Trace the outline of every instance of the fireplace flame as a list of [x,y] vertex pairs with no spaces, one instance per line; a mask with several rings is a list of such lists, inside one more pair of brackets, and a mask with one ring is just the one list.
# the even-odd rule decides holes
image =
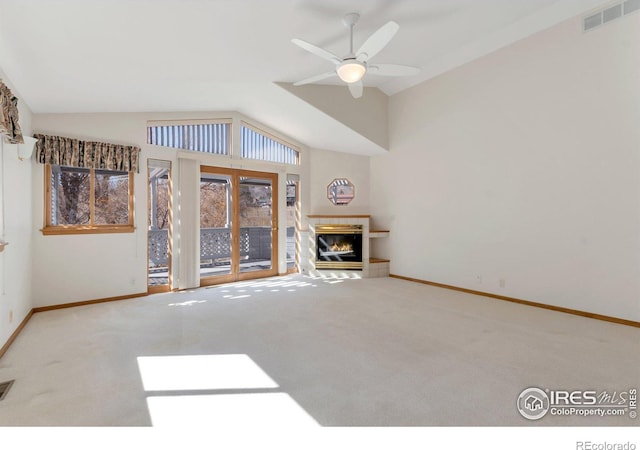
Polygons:
[[339,251],[341,252],[346,251],[350,252],[354,250],[351,243],[345,242],[341,242],[339,243],[333,243],[330,248],[331,251]]

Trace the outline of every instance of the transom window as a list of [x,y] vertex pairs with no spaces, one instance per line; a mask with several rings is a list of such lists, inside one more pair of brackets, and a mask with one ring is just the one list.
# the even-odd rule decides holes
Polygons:
[[227,121],[199,121],[197,122],[182,123],[156,122],[149,122],[147,129],[147,143],[149,144],[207,153],[221,155],[230,155],[230,123]]
[[46,164],[46,201],[47,209],[43,234],[103,233],[108,232],[133,232],[133,172],[72,167]]
[[239,149],[240,154],[233,153],[233,156],[249,159],[283,164],[300,165],[300,152],[296,147],[277,137],[244,122],[240,122],[240,142],[233,145],[231,137],[236,123],[228,119],[183,122],[181,121],[149,121],[147,127],[147,140],[148,144],[226,156],[231,156],[232,148]]
[[299,151],[283,141],[243,122],[241,128],[241,156],[245,158],[287,164],[299,165]]

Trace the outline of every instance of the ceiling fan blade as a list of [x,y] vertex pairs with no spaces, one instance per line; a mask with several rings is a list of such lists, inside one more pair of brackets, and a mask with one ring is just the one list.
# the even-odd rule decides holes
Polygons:
[[332,53],[317,46],[302,40],[294,38],[292,39],[292,43],[313,54],[322,58],[330,61],[334,63],[334,64],[338,64],[343,61],[339,57]]
[[363,96],[363,82],[361,81],[357,81],[359,82],[349,83],[348,86],[349,90],[352,96],[357,99]]
[[356,53],[357,59],[363,62],[368,60],[374,56],[385,47],[397,32],[399,30],[399,26],[395,21],[390,21],[375,32],[363,43]]
[[420,72],[419,68],[409,66],[392,64],[377,64],[373,65],[368,65],[368,72],[375,75],[388,76],[407,76],[416,75]]
[[316,82],[330,77],[336,75],[335,69],[334,71],[332,71],[316,75],[302,80],[294,83],[293,85],[295,86],[299,86]]

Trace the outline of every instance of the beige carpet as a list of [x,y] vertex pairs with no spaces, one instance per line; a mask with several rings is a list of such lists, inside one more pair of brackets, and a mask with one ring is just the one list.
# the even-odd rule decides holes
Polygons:
[[515,407],[521,390],[533,386],[550,389],[623,391],[640,384],[639,329],[515,304],[394,279],[318,279],[295,275],[35,314],[0,362],[0,381],[15,379],[14,385],[0,404],[0,426],[136,426],[189,424],[195,426],[210,426],[266,424],[302,427],[335,426],[472,426],[476,425],[553,426],[637,426],[640,422],[624,417],[547,416],[537,422],[522,418]]

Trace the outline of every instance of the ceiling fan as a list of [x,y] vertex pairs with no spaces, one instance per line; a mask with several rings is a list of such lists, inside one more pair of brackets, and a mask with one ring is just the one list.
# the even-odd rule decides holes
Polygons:
[[396,22],[390,21],[373,33],[356,52],[354,52],[353,39],[353,30],[360,17],[359,13],[349,13],[344,16],[343,23],[350,31],[350,42],[349,53],[342,58],[322,48],[302,40],[294,38],[292,42],[308,52],[327,60],[335,64],[334,70],[310,77],[294,83],[297,86],[314,83],[333,76],[337,76],[347,84],[351,93],[354,98],[360,98],[363,93],[363,84],[362,79],[366,73],[370,73],[385,76],[408,76],[418,74],[419,68],[394,64],[370,64],[369,61],[386,46],[398,31],[399,26]]

